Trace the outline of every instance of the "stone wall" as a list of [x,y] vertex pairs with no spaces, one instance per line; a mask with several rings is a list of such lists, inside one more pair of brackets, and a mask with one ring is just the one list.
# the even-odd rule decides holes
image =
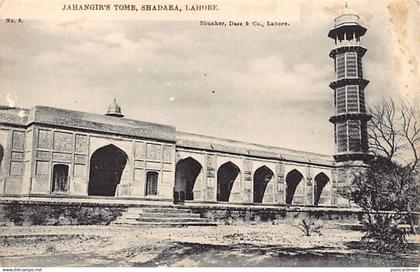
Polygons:
[[246,223],[255,222],[255,223],[262,222],[271,222],[275,221],[279,223],[288,220],[308,218],[312,219],[350,224],[358,224],[358,218],[364,215],[361,211],[351,210],[329,209],[293,209],[285,207],[273,208],[262,208],[248,207],[250,208],[242,207],[241,208],[235,207],[229,207],[195,207],[191,209],[196,213],[200,213],[203,217],[210,218],[215,221],[221,223],[227,223],[242,222]]
[[[6,201],[4,200],[0,202],[0,225],[5,226],[16,225],[20,226],[39,225],[108,225],[118,218],[129,207],[150,207],[150,204],[111,204],[82,202],[78,203],[69,202],[56,202],[50,201],[46,202],[26,201]],[[358,224],[358,218],[364,214],[360,211],[354,210],[315,208],[292,208],[284,206],[280,207],[256,207],[252,206],[246,207],[242,205],[238,207],[232,206],[206,206],[189,206],[192,211],[221,224],[232,223],[248,223],[271,222],[275,221],[278,223],[292,219],[301,219],[305,218],[318,219],[328,222],[341,223],[351,225]],[[165,207],[172,205],[168,202]]]
[[108,225],[119,216],[127,209],[127,205],[105,205],[94,203],[55,203],[51,202],[45,203],[11,201],[0,203],[0,226],[6,226],[15,225],[19,226],[40,225]]

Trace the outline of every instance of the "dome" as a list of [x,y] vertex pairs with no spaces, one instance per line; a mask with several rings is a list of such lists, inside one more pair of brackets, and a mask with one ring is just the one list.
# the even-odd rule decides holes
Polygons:
[[121,111],[121,107],[117,104],[115,97],[113,101],[108,107],[108,109],[106,115],[116,117],[120,117],[118,118],[124,117],[124,116]]

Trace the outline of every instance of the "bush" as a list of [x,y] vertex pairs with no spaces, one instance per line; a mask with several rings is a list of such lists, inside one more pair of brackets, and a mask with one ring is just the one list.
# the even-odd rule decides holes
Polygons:
[[372,250],[384,252],[395,252],[407,249],[407,245],[406,232],[398,229],[398,225],[407,223],[409,214],[409,207],[414,208],[419,198],[418,177],[417,173],[412,171],[407,167],[403,167],[383,157],[376,157],[370,164],[370,168],[363,174],[356,177],[348,193],[349,197],[364,210],[365,216],[359,219],[361,224],[365,225],[365,234],[362,239],[363,247]]
[[303,232],[305,236],[311,236],[311,235],[316,233],[321,236],[321,230],[323,226],[322,222],[319,220],[315,220],[309,217],[310,216],[305,216],[304,218],[300,219],[294,219],[292,224]]

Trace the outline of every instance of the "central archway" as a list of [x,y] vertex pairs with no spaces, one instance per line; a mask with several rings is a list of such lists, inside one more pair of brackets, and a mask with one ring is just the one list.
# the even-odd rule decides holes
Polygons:
[[176,164],[175,179],[175,192],[179,194],[179,195],[183,195],[182,199],[189,200],[194,200],[194,196],[193,191],[196,181],[202,169],[202,167],[200,163],[194,159],[190,157],[181,160]]
[[292,204],[296,189],[299,184],[303,178],[303,176],[298,170],[294,169],[287,174],[286,179],[286,186],[287,184],[286,191],[286,204]]
[[229,201],[229,199],[232,189],[234,183],[240,172],[240,170],[238,166],[231,162],[227,162],[225,163],[219,167],[219,169],[217,173],[217,201],[225,201],[225,202]]
[[120,181],[122,174],[127,162],[128,157],[126,153],[117,147],[111,144],[100,148],[95,151],[92,155],[90,162],[90,169],[89,180],[88,195],[105,196],[115,196],[116,188]]
[[255,171],[254,175],[253,198],[253,202],[256,203],[262,203],[267,186],[269,182],[275,174],[266,166],[262,166]]

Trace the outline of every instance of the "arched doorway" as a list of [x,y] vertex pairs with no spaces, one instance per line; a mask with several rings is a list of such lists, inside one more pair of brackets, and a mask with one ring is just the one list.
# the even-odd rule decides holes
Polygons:
[[196,181],[202,169],[202,165],[196,160],[190,157],[181,160],[176,164],[175,177],[175,193],[174,195],[175,201],[184,200],[194,200],[194,196],[193,191]]
[[262,203],[265,191],[266,191],[267,185],[274,175],[274,173],[266,166],[262,166],[255,171],[254,176],[253,183],[254,181],[253,192],[253,202],[256,203]]
[[317,206],[321,197],[322,191],[329,181],[329,179],[327,175],[322,172],[321,172],[314,178],[315,182],[314,191],[314,205]]
[[128,157],[124,151],[115,146],[111,144],[100,148],[95,151],[92,155],[90,162],[90,169],[88,195],[105,196],[115,196],[116,188],[120,181],[122,174],[127,162]]
[[286,204],[292,204],[296,189],[299,184],[303,178],[303,176],[298,170],[294,169],[287,174],[286,179]]
[[2,165],[4,154],[4,150],[2,145],[0,143],[0,179],[4,178],[3,177],[3,163]]
[[2,163],[4,154],[4,150],[2,145],[0,145],[0,170],[2,169],[1,166],[2,168]]
[[226,162],[226,163],[219,167],[219,169],[217,173],[217,201],[229,201],[229,199],[232,189],[234,182],[238,176],[240,172],[240,170],[238,166],[231,162]]

